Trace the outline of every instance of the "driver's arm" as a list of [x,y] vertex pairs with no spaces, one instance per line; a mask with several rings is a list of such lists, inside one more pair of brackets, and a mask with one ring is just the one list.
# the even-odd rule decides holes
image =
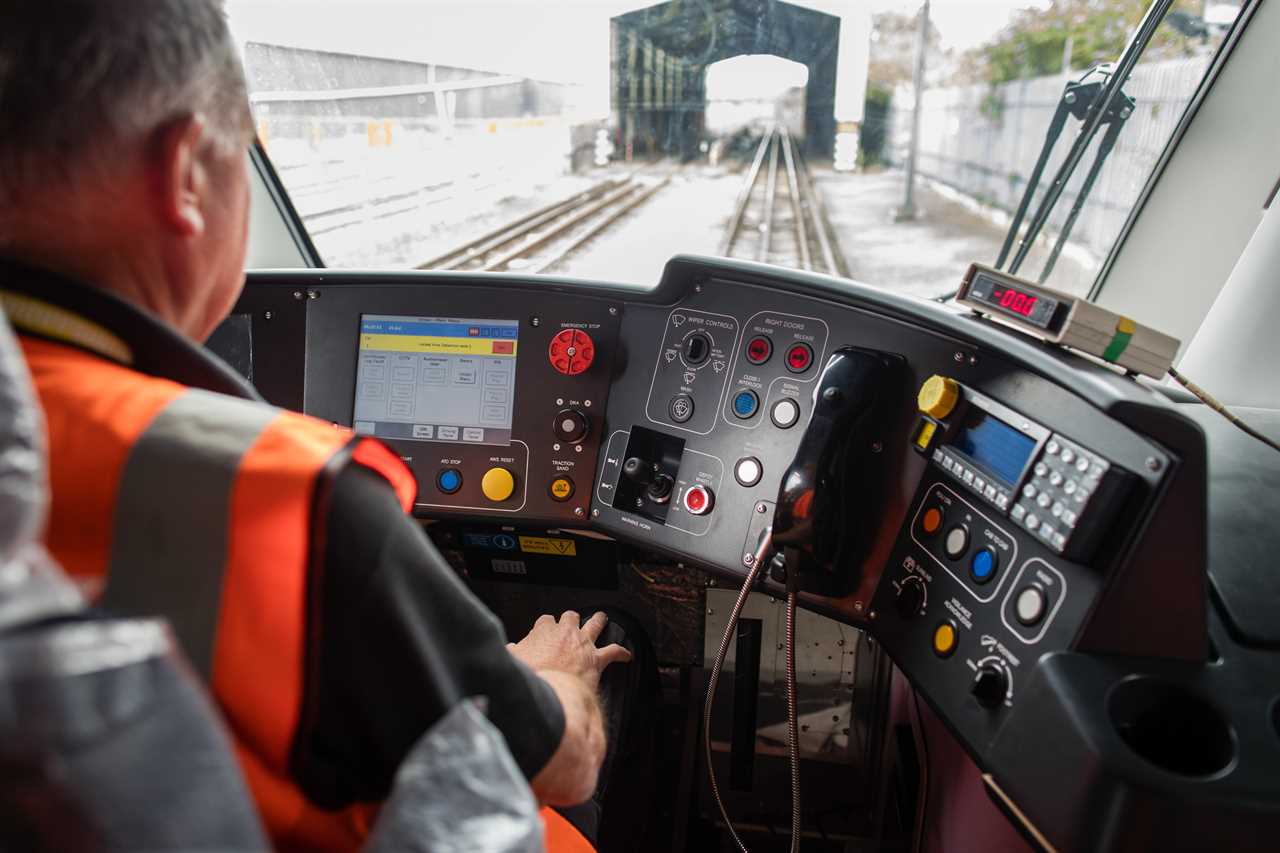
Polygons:
[[470,592],[412,519],[406,517],[385,480],[356,464],[339,473],[317,528],[324,531],[309,578],[307,662],[302,713],[290,767],[306,794],[319,805],[332,808],[353,802],[382,800],[389,793],[398,765],[418,738],[462,696],[486,696],[489,718],[504,736],[515,759],[541,801],[561,805],[589,798],[604,752],[604,733],[593,681],[582,674],[582,658],[551,664],[556,652],[539,642],[541,675],[507,649],[501,624]]

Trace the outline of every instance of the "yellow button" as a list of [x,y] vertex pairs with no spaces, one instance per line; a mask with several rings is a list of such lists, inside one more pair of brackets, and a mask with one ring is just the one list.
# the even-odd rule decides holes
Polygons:
[[927,450],[932,440],[937,428],[933,421],[921,419],[921,424],[914,440],[915,445],[922,450]]
[[951,413],[959,399],[960,393],[959,385],[952,379],[935,374],[925,381],[919,392],[917,400],[920,411],[936,419],[942,419]]
[[515,486],[514,478],[510,471],[501,467],[490,468],[484,475],[481,484],[483,494],[492,502],[501,502],[507,500],[513,494]]
[[552,498],[558,501],[563,501],[567,500],[572,496],[574,489],[574,484],[568,477],[558,477],[551,482],[549,489],[550,494]]
[[952,624],[945,622],[938,625],[933,636],[933,647],[936,654],[943,657],[949,656],[955,649],[957,642],[957,634],[955,628]]

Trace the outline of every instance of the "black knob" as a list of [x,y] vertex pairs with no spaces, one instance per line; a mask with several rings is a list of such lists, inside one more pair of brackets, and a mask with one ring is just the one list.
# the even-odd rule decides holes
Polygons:
[[654,479],[655,468],[653,464],[638,457],[629,457],[623,464],[622,473],[629,479],[641,485],[646,485]]
[[556,414],[553,425],[553,432],[560,441],[574,443],[581,441],[588,434],[590,422],[586,414],[579,410],[566,408]]
[[900,616],[904,619],[910,619],[922,614],[925,601],[925,587],[918,577],[912,575],[905,578],[899,586],[895,602],[896,608]]
[[658,503],[664,503],[670,498],[674,485],[672,478],[664,474],[658,474],[649,484],[646,489],[646,493],[651,500]]
[[979,704],[985,708],[994,709],[1001,705],[1005,700],[1008,690],[1008,678],[1003,668],[994,664],[984,664],[976,671],[971,687],[971,692]]

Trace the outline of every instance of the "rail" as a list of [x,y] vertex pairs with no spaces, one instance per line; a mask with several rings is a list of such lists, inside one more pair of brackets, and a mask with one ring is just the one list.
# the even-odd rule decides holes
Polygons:
[[[720,246],[720,254],[729,257],[740,257],[833,275],[847,277],[848,271],[838,247],[819,194],[815,191],[809,169],[786,127],[772,126],[762,137],[747,173]],[[780,207],[777,199],[785,194],[785,203]]]
[[500,271],[509,269],[540,273],[562,262],[572,253],[603,232],[623,216],[649,199],[669,183],[670,177],[650,177],[634,175],[603,181],[585,190],[519,217],[419,265],[418,269]]

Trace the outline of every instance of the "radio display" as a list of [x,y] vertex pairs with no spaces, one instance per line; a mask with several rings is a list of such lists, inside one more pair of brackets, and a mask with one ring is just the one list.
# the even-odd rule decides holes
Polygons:
[[1037,441],[976,406],[970,411],[954,442],[954,446],[976,462],[1001,479],[1010,489],[1014,486],[1030,459]]
[[999,313],[1018,318],[1040,328],[1049,329],[1061,303],[1058,299],[1043,293],[1037,293],[1028,288],[1013,286],[979,272],[974,278],[968,292],[968,296]]
[[401,316],[364,314],[361,318],[353,425],[356,432],[383,438],[505,445],[510,444],[518,351],[519,321],[505,320]]

